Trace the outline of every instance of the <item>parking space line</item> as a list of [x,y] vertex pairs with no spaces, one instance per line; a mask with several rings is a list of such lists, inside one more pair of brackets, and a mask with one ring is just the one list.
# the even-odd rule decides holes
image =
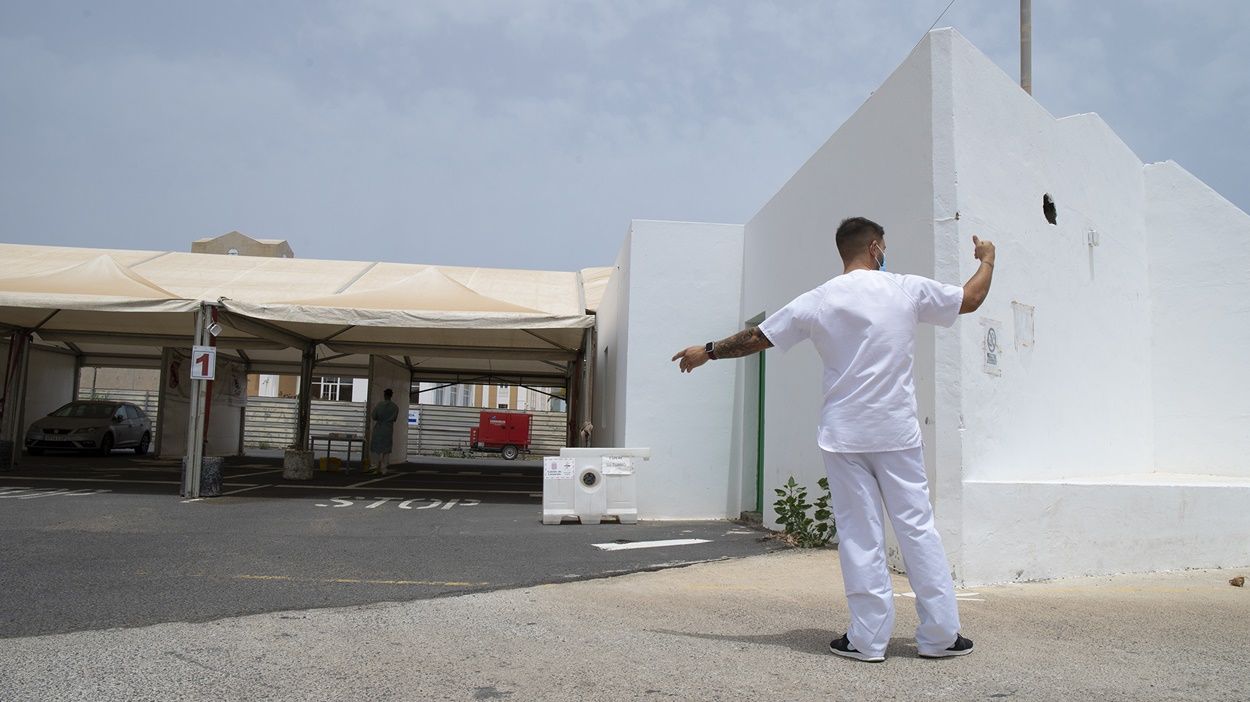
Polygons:
[[46,476],[9,476],[0,476],[1,480],[15,479],[60,482],[92,482],[149,484],[176,485],[180,485],[182,481],[174,480],[147,480],[125,479],[83,478],[52,477]]
[[[78,478],[20,475],[0,475],[0,480],[16,480],[50,482],[106,483],[126,484],[181,485],[180,480],[162,480],[86,478]],[[371,487],[371,490],[410,493],[453,493],[476,494],[523,495],[533,497],[541,497],[542,493],[535,493],[530,490],[495,490],[470,487],[446,488],[422,487]],[[314,484],[295,484],[285,483],[258,485],[250,483],[224,482],[222,487],[239,487],[248,489],[271,488],[310,489],[331,491],[345,489],[345,487],[357,487],[366,483],[345,486]],[[7,487],[1,488],[6,491],[18,489]],[[394,476],[385,476],[385,480],[401,474]]]
[[221,493],[221,496],[231,495],[253,490],[269,487],[273,486],[269,484],[265,484],[263,485],[256,485],[248,487],[241,488],[236,490]]
[[[465,587],[480,587],[490,585],[489,582],[419,580],[393,579],[339,578],[323,578],[280,575],[242,574],[230,575],[217,575],[202,573],[191,573],[174,576],[178,577],[205,578],[220,578],[249,581],[345,584],[419,586]],[[135,575],[146,576],[150,574],[145,571],[138,571]]]
[[[388,491],[412,493],[424,493],[428,492],[447,493],[525,495],[542,497],[540,492],[536,494],[526,490],[515,491],[497,490],[488,490],[473,488],[435,488],[413,487],[370,487],[374,491]],[[342,490],[349,486],[294,484],[274,484],[273,488],[317,489],[329,491],[334,490]]]
[[278,469],[274,469],[249,473],[234,475],[225,476],[231,479],[237,479],[281,472],[284,470],[280,468]]
[[397,472],[395,473],[386,475],[376,478],[360,482],[346,486],[346,487],[351,488],[367,485],[396,477],[402,474]]
[[692,545],[711,542],[707,539],[676,539],[672,540],[647,541],[627,543],[613,543],[591,544],[602,551],[612,551],[687,545]]

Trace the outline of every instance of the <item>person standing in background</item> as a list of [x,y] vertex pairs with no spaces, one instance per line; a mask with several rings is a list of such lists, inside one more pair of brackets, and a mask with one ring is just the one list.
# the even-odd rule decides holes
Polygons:
[[370,444],[370,451],[372,458],[372,467],[366,472],[387,475],[393,443],[393,428],[399,414],[398,406],[392,401],[393,391],[388,388],[383,392],[384,398],[372,411],[371,418],[374,422]]

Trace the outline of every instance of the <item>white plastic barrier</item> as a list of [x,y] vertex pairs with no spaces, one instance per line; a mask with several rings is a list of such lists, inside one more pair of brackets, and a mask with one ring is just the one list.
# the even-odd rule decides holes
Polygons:
[[614,517],[622,524],[637,523],[635,468],[639,460],[649,460],[650,448],[565,448],[561,449],[560,456],[544,458],[543,501],[543,524],[558,524],[567,519],[577,519],[583,524],[598,524],[606,517]]

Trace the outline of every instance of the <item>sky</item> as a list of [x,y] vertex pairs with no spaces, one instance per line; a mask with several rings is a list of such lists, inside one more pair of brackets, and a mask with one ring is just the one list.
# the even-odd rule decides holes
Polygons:
[[[356,0],[76,2],[6,0],[0,7],[0,242],[188,251],[192,239],[238,230],[258,238],[287,238],[299,257],[565,270],[612,264],[631,218],[742,223],[749,219],[903,60],[950,0],[855,1],[663,0]],[[1241,0],[1033,0],[1034,97],[1055,116],[1097,111],[1144,162],[1173,159],[1244,210],[1250,209],[1250,41],[1250,4]],[[1018,3],[1013,0],[957,0],[937,25],[955,27],[1010,75],[1018,78]]]

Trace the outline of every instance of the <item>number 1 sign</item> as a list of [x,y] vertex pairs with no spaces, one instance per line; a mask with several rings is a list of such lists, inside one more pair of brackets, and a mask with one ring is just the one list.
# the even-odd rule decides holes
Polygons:
[[194,346],[192,351],[191,380],[212,380],[215,378],[216,356],[216,348],[208,346]]

